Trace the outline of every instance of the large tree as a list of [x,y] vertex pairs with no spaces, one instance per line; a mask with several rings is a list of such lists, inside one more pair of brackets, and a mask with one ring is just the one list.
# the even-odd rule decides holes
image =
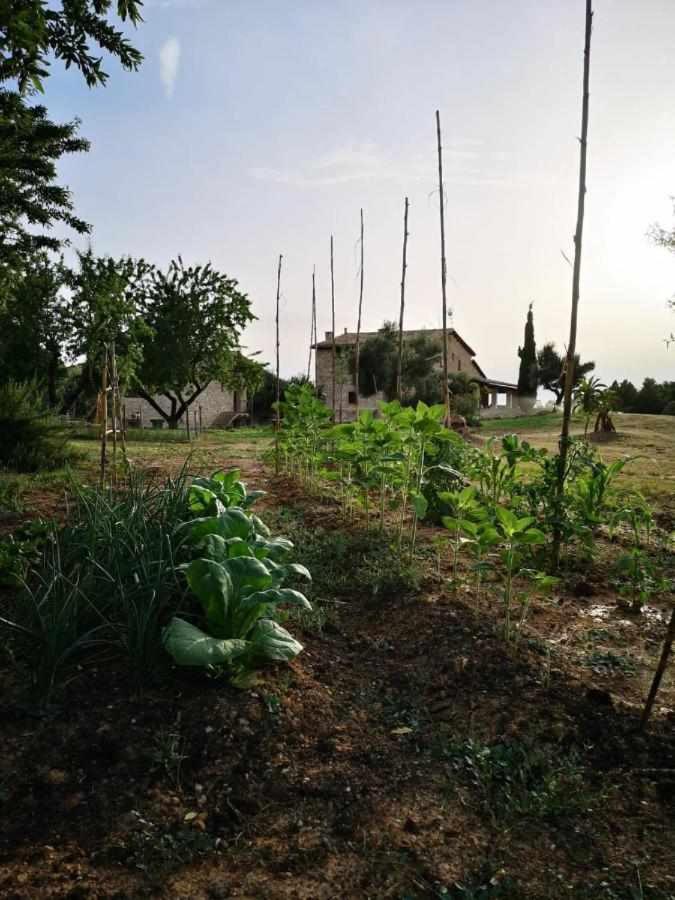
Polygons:
[[[654,243],[674,253],[675,253],[675,228],[668,230],[657,224],[650,229],[650,236]],[[666,342],[668,346],[675,341],[675,334],[671,333]],[[672,310],[675,311],[675,296],[668,301]],[[675,198],[672,198],[674,211],[675,213]]]
[[58,248],[64,241],[35,228],[48,230],[61,222],[81,234],[90,228],[74,214],[70,191],[56,182],[57,163],[67,154],[88,150],[88,142],[78,136],[78,121],[58,125],[51,121],[44,106],[28,104],[27,97],[43,91],[52,57],[62,61],[66,67],[79,70],[90,87],[104,83],[108,77],[102,66],[101,50],[116,58],[126,70],[134,70],[140,65],[142,57],[111,18],[115,13],[120,20],[138,24],[142,0],[61,0],[60,4],[43,0],[0,0],[0,278],[4,278],[10,268],[21,268],[36,250]]
[[142,341],[149,333],[142,306],[142,300],[151,285],[153,268],[142,260],[130,258],[114,259],[110,257],[98,257],[91,249],[77,254],[79,266],[68,273],[66,280],[69,293],[64,305],[64,315],[68,331],[64,352],[71,361],[83,361],[79,377],[64,398],[62,411],[68,411],[81,396],[95,396],[101,385],[101,367],[105,354],[105,347],[114,343],[120,379],[123,388],[129,384],[142,359]]
[[0,268],[4,273],[27,266],[33,254],[45,249],[57,250],[62,242],[58,237],[44,232],[60,222],[80,233],[89,232],[89,226],[75,215],[70,190],[56,183],[57,165],[66,155],[89,150],[89,142],[77,136],[78,123],[56,124],[50,121],[44,106],[28,106],[17,93],[0,90]]
[[128,21],[135,25],[141,21],[142,0],[65,0],[47,3],[43,0],[0,0],[0,82],[16,81],[21,92],[43,90],[44,79],[49,75],[50,56],[63,61],[66,68],[76,67],[81,73],[90,87],[105,83],[108,77],[102,66],[101,49],[118,58],[124,69],[136,70],[144,57],[132,46],[123,33],[110,19],[115,13],[121,21]]
[[0,358],[2,362],[0,379],[29,382],[45,385],[50,406],[54,407],[57,402],[57,383],[62,371],[62,345],[66,335],[66,322],[64,314],[64,300],[61,292],[66,276],[66,270],[61,261],[53,262],[44,252],[35,255],[26,269],[5,281],[0,304]]
[[[421,399],[428,403],[442,402],[442,376],[437,365],[441,355],[441,346],[423,333],[405,341],[403,346],[402,365],[402,403],[413,402]],[[359,389],[362,396],[370,396],[381,390],[389,401],[397,396],[398,339],[398,324],[386,321],[380,330],[362,344],[360,351]]]
[[[539,382],[545,389],[554,393],[556,406],[562,402],[564,391],[564,376],[565,361],[556,350],[553,341],[544,345],[537,355],[537,360],[539,376]],[[595,369],[595,362],[591,361],[581,363],[579,355],[575,353],[574,360],[574,386],[576,387],[587,374]]]
[[[226,383],[238,358],[239,338],[244,327],[255,318],[251,311],[249,298],[237,289],[237,282],[212,268],[210,264],[203,266],[185,266],[181,258],[171,263],[166,273],[154,271],[142,304],[142,316],[149,330],[141,342],[143,358],[134,375],[135,392],[149,403],[172,428],[178,427],[179,421],[211,381]],[[168,414],[155,399],[156,394],[163,395],[169,402],[170,409]]]
[[525,397],[536,397],[539,378],[533,319],[533,309],[530,303],[525,327],[523,347],[518,349],[518,354],[520,361],[518,384],[518,394]]

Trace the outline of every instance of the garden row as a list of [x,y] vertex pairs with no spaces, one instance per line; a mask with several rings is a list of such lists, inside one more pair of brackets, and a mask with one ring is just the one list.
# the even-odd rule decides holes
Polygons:
[[6,555],[13,552],[12,583],[0,608],[0,624],[19,670],[28,670],[34,691],[44,700],[78,667],[121,660],[138,686],[170,661],[166,651],[180,665],[226,671],[243,684],[253,669],[268,661],[287,661],[302,651],[302,646],[277,620],[276,610],[282,603],[309,608],[305,595],[285,585],[290,581],[311,578],[306,567],[288,561],[294,545],[283,537],[273,535],[251,508],[262,492],[248,492],[236,469],[189,481],[185,472],[160,486],[133,472],[120,491],[74,487],[74,507],[64,528],[42,525],[2,544]]

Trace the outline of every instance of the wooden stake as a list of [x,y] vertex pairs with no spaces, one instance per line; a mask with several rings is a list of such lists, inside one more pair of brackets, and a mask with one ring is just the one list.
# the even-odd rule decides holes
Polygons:
[[448,344],[447,321],[447,297],[446,284],[447,274],[445,250],[444,196],[442,168],[442,150],[441,137],[440,114],[437,109],[436,114],[439,186],[440,229],[441,237],[441,268],[442,302],[443,353],[443,401],[445,408],[445,417],[446,427],[450,424],[448,370]]
[[278,475],[280,468],[279,449],[280,411],[280,349],[279,326],[280,283],[282,263],[282,256],[280,254],[278,264],[277,290],[276,293],[276,410],[275,433],[275,471]]
[[654,703],[663,675],[665,671],[675,637],[675,606],[672,611],[663,646],[659,662],[650,689],[649,693],[641,719],[640,728],[644,729],[650,716]]
[[198,408],[199,418],[199,428],[200,436],[203,430],[203,416],[202,407],[200,404]]
[[337,353],[336,349],[335,318],[334,270],[334,241],[332,233],[330,239],[330,265],[331,287],[332,334],[332,399],[333,421],[335,421],[336,403],[336,363]]
[[567,350],[564,393],[563,419],[560,437],[556,491],[556,520],[553,537],[552,562],[554,570],[559,567],[562,538],[561,520],[568,452],[570,440],[569,434],[572,410],[572,393],[574,382],[574,360],[576,349],[582,243],[585,206],[589,107],[590,54],[593,13],[592,8],[592,0],[586,0],[585,36],[584,51],[582,113],[577,219],[574,241],[574,256],[570,334]]
[[358,315],[355,351],[354,370],[355,374],[356,418],[358,419],[359,415],[360,401],[359,379],[360,371],[360,339],[362,315],[363,292],[364,286],[364,225],[363,210],[361,207],[360,215],[360,285]]
[[398,345],[397,372],[397,395],[399,402],[402,402],[402,363],[403,341],[404,312],[405,304],[405,286],[407,263],[408,216],[409,204],[408,196],[404,203],[404,233],[403,242],[402,265],[401,293],[400,306]]
[[197,410],[193,410],[193,428],[195,436],[196,437],[200,436],[199,435],[198,428],[198,423]]
[[313,345],[317,343],[318,341],[316,333],[316,302],[315,279],[315,268],[314,266],[312,276],[312,300],[311,311],[310,334],[310,340],[307,377],[309,382],[311,378],[311,369],[312,351]]
[[185,409],[185,417],[187,437],[188,442],[190,442],[192,438],[191,435],[190,422],[190,418],[189,409]]
[[113,341],[107,351],[110,366],[111,398],[111,414],[112,436],[113,451],[112,456],[112,471],[111,482],[114,487],[117,481],[117,405],[116,375],[114,361],[115,359],[115,346]]
[[100,484],[103,488],[105,477],[105,472],[107,461],[107,448],[108,414],[107,405],[108,383],[108,350],[107,345],[104,345],[104,361],[102,373],[101,394],[102,399],[101,402],[101,442],[100,465]]

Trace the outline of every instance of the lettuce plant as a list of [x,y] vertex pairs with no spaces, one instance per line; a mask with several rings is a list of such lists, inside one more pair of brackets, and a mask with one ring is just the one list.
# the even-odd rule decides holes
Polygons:
[[199,626],[175,615],[163,632],[164,647],[179,665],[213,668],[228,667],[242,672],[267,661],[289,661],[302,651],[302,645],[275,620],[275,612],[280,605],[294,605],[312,609],[304,594],[283,585],[291,578],[312,579],[305,566],[286,561],[294,545],[285,538],[272,536],[262,521],[240,506],[224,504],[232,499],[251,505],[257,497],[248,493],[234,469],[231,473],[217,473],[206,485],[201,479],[190,492],[189,501],[192,512],[205,510],[213,514],[194,518],[182,526],[188,531],[188,542],[198,556],[184,568],[188,586],[201,607],[201,616]]

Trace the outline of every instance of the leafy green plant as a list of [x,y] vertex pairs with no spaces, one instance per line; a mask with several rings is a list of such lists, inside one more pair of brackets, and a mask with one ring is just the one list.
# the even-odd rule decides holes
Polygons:
[[[217,514],[195,518],[186,524],[188,539],[200,555],[184,568],[189,588],[200,604],[203,628],[175,615],[163,631],[164,647],[179,665],[216,669],[224,667],[237,672],[244,672],[266,661],[288,661],[302,651],[302,645],[275,620],[275,610],[282,605],[295,605],[308,609],[312,608],[305,596],[296,590],[283,586],[288,579],[301,577],[310,580],[311,576],[305,567],[286,560],[294,545],[286,539],[272,537],[263,522],[237,506],[224,507],[219,499],[206,497],[204,485],[198,485],[190,492],[190,505],[195,512],[205,504]],[[223,488],[222,497],[248,500],[245,488],[232,472],[221,478],[219,473],[210,480]]]
[[627,553],[621,555],[616,562],[614,569],[614,576],[613,580],[624,603],[633,612],[639,613],[648,602],[652,596],[667,592],[672,591],[674,586],[668,579],[658,575],[654,566],[645,551],[635,547]]
[[457,586],[457,564],[460,550],[463,544],[473,542],[477,539],[480,527],[486,516],[485,509],[477,499],[475,488],[469,487],[457,492],[445,492],[441,494],[439,499],[451,509],[452,515],[442,517],[443,526],[451,532],[450,542],[453,552],[452,576],[455,587]]
[[32,472],[63,467],[70,455],[66,430],[58,420],[51,415],[36,384],[11,382],[0,385],[0,466],[20,472]]
[[22,584],[30,567],[38,561],[41,549],[50,532],[50,526],[44,521],[37,519],[22,525],[6,538],[0,541],[0,585],[17,587]]
[[519,595],[516,589],[516,579],[518,575],[530,577],[542,588],[552,586],[557,580],[525,567],[526,551],[537,545],[545,543],[546,538],[542,531],[536,528],[534,519],[528,516],[519,518],[510,510],[504,507],[497,507],[495,525],[503,544],[501,557],[505,572],[503,592],[504,622],[504,636],[507,641],[513,637],[512,618],[512,608],[515,600],[519,598],[521,606],[521,614],[518,624],[518,632],[522,628],[529,604],[529,591],[522,591]]

